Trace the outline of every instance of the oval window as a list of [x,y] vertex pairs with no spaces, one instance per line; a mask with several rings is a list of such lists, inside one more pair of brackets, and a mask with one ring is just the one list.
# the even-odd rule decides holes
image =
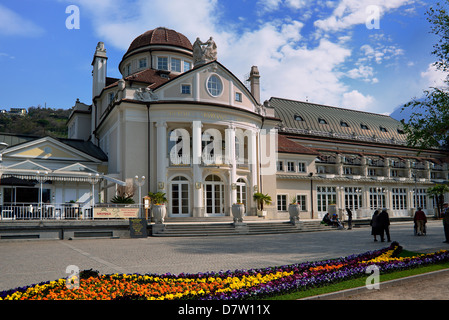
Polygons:
[[222,94],[223,87],[222,83],[219,77],[215,75],[211,75],[208,80],[207,85],[208,92],[213,96],[216,97]]

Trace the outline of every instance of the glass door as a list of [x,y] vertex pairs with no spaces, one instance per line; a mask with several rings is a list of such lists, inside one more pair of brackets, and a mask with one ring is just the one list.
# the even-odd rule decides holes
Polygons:
[[190,209],[189,200],[189,184],[186,178],[179,176],[173,179],[171,183],[171,194],[170,198],[171,204],[171,213],[170,215],[175,217],[178,216],[190,216],[189,207]]
[[224,184],[218,176],[214,175],[211,175],[206,178],[205,187],[205,204],[206,214],[209,216],[224,216]]

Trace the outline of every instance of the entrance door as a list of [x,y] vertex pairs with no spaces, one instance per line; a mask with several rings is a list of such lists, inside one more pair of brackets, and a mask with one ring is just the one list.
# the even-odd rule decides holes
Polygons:
[[189,184],[186,178],[182,177],[183,176],[179,176],[174,178],[171,182],[171,194],[170,198],[171,202],[171,216],[189,216]]
[[224,184],[218,176],[214,175],[209,175],[205,180],[205,202],[206,214],[209,216],[224,216]]

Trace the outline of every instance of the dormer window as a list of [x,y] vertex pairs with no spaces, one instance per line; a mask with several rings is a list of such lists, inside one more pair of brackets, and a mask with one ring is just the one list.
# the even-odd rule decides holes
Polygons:
[[399,129],[397,129],[397,132],[400,134],[405,134],[403,130]]
[[327,121],[326,120],[322,118],[318,118],[318,123],[321,124],[327,124]]
[[343,121],[340,122],[341,127],[349,127],[348,123]]
[[294,120],[299,121],[304,121],[304,119],[299,115],[294,115]]
[[361,129],[365,130],[369,130],[368,126],[364,124],[361,124]]
[[383,132],[387,132],[389,131],[385,128],[381,126],[380,127],[380,131]]

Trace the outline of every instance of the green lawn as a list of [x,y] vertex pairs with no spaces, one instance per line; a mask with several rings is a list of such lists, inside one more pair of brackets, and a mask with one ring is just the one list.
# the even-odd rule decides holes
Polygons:
[[[318,295],[335,292],[348,289],[365,286],[368,275],[359,278],[348,280],[333,284],[304,291],[299,291],[288,294],[267,298],[265,300],[294,300]],[[384,274],[380,274],[380,282],[388,281],[401,278],[420,274],[449,268],[449,262],[436,264],[426,266],[407,270]],[[400,257],[411,257],[420,253],[403,250],[400,255]]]

